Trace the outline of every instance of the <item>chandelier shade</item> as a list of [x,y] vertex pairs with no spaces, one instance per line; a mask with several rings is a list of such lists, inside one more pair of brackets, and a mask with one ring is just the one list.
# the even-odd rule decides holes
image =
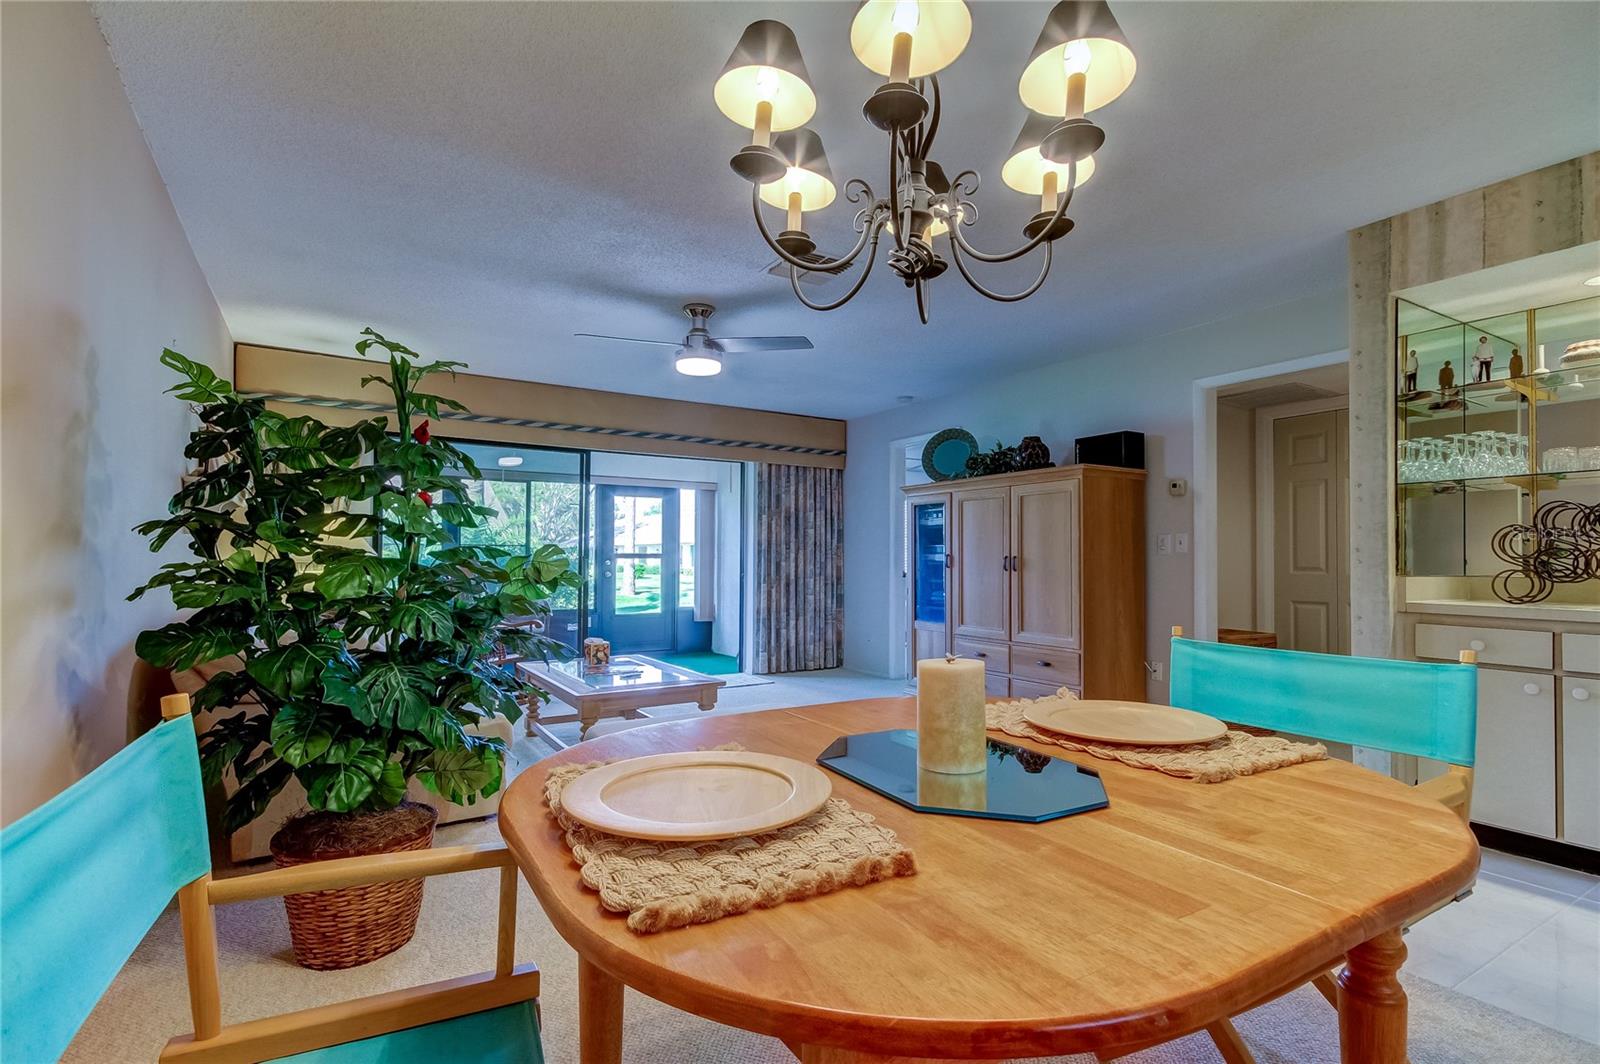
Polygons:
[[[1055,119],[1044,115],[1030,113],[1025,122],[1001,169],[1001,179],[1006,186],[1024,194],[1037,195],[1043,194],[1046,174],[1053,173],[1057,176],[1059,191],[1065,191],[1069,166],[1045,159],[1040,148],[1041,142],[1058,124]],[[1082,187],[1095,172],[1095,159],[1091,156],[1077,162],[1075,188]]]
[[783,179],[761,185],[761,200],[769,205],[783,209],[789,208],[791,193],[799,193],[801,197],[799,209],[806,212],[822,209],[834,201],[837,192],[819,134],[809,129],[797,129],[780,134],[774,138],[773,146],[788,162],[788,169]]
[[963,0],[863,0],[851,24],[850,41],[853,52],[868,69],[887,77],[894,68],[895,38],[903,33],[911,37],[908,78],[929,76],[949,65],[962,53],[971,35],[972,15]]
[[714,85],[714,101],[725,116],[744,128],[755,129],[758,124],[757,110],[761,103],[771,104],[770,130],[774,132],[794,129],[809,121],[816,111],[817,103],[796,37],[790,27],[773,20],[758,20],[747,27]]
[[1063,116],[1068,112],[1069,77],[1079,73],[1084,74],[1082,110],[1077,117],[1109,104],[1126,90],[1135,76],[1136,60],[1119,23],[1104,0],[1064,0],[1052,9],[1019,81],[1019,96],[1029,109],[1044,115]]

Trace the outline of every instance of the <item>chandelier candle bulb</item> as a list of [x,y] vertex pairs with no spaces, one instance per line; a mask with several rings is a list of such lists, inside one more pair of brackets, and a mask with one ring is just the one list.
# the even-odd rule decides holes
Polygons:
[[922,660],[917,663],[918,766],[921,771],[951,774],[984,772],[986,744],[984,705],[985,666],[981,660],[946,658]]
[[756,103],[752,141],[753,145],[765,147],[770,146],[773,105],[770,100],[761,100]]
[[787,229],[791,231],[802,231],[802,194],[798,191],[791,191],[788,197],[787,210]]
[[1085,103],[1087,88],[1087,76],[1085,72],[1070,73],[1066,82],[1067,91],[1066,96],[1065,116],[1066,120],[1081,119],[1085,116]]
[[1040,211],[1053,214],[1058,210],[1058,173],[1053,170],[1049,170],[1044,173],[1042,180],[1041,204]]
[[909,75],[913,37],[908,33],[897,33],[893,39],[891,65],[888,77],[890,82],[903,83],[909,82]]

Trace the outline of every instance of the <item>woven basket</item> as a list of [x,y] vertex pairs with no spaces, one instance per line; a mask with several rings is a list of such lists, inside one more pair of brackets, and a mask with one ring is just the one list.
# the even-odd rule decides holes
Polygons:
[[[308,969],[333,970],[352,968],[386,956],[407,943],[414,935],[423,895],[424,879],[414,879],[287,895],[284,899],[296,963]],[[425,805],[406,803],[394,810],[368,814],[310,813],[287,822],[270,840],[274,863],[280,868],[345,857],[430,849],[438,812]],[[378,835],[377,844],[367,844],[363,836]]]

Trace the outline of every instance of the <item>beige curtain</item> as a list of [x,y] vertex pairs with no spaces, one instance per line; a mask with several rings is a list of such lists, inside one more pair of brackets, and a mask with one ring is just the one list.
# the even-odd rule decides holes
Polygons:
[[843,470],[758,462],[756,473],[754,672],[780,673],[837,667],[842,664],[843,626]]

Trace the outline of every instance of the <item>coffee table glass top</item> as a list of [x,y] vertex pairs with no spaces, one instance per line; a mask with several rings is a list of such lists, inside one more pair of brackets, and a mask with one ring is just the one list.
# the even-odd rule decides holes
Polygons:
[[608,665],[597,667],[588,666],[582,659],[563,662],[550,662],[544,665],[545,669],[569,681],[597,691],[607,691],[678,684],[706,683],[710,678],[702,674],[680,669],[654,659],[637,655],[614,656]]
[[1067,760],[991,739],[987,740],[986,771],[960,776],[918,770],[916,730],[898,729],[840,737],[816,758],[819,764],[916,811],[991,819],[1040,822],[1107,807],[1108,799],[1098,773]]

